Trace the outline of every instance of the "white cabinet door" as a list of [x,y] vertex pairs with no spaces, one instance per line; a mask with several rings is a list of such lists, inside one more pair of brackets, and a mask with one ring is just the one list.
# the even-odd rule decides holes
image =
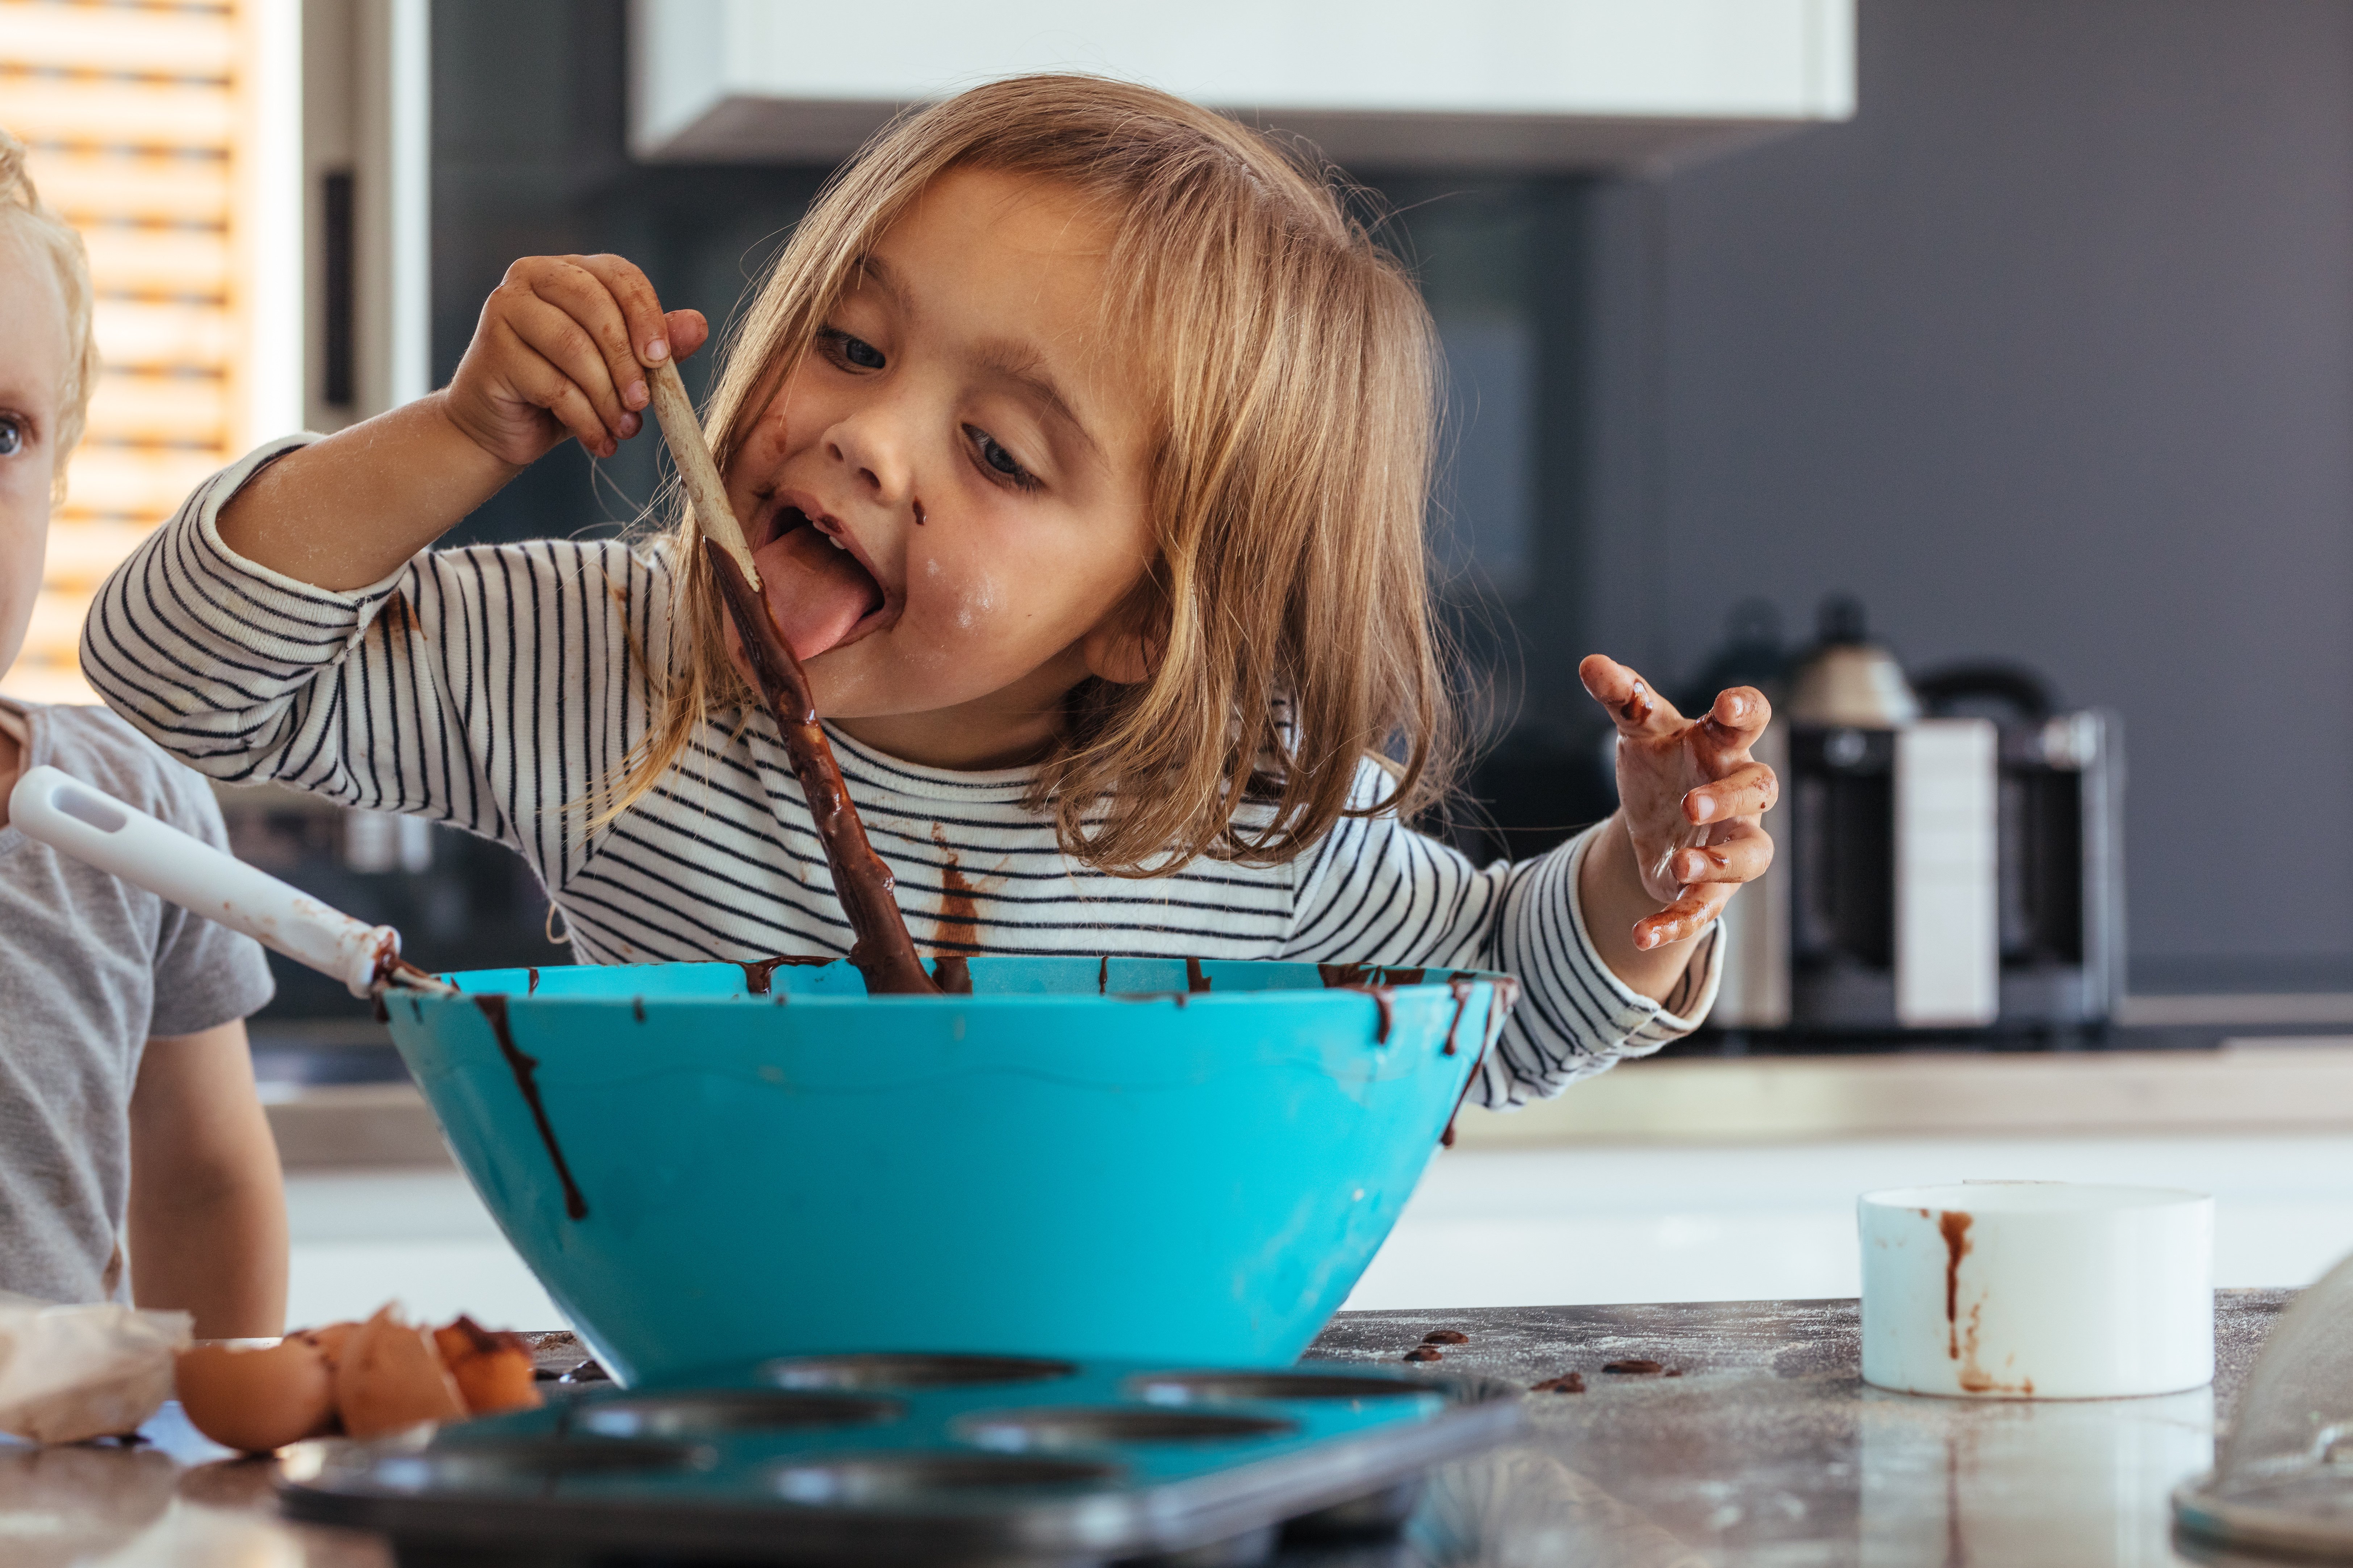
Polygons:
[[1002,75],[1073,69],[1135,79],[1312,136],[1341,162],[1562,169],[1641,163],[1776,127],[1850,116],[1853,104],[1853,0],[1198,0],[1183,6],[1106,4],[1100,0],[1014,0],[979,14],[959,0],[897,0],[876,5],[813,5],[770,0],[633,0],[633,142],[640,157],[678,159],[827,160],[844,154],[897,109]]

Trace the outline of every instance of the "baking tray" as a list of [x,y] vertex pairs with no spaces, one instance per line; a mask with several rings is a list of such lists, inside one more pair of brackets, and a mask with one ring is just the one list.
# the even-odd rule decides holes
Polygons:
[[1521,1389],[1502,1380],[1307,1365],[1282,1370],[1223,1370],[953,1354],[861,1353],[771,1360],[716,1387],[586,1388],[534,1411],[411,1432],[373,1443],[311,1443],[289,1453],[280,1486],[289,1517],[387,1533],[401,1564],[582,1564],[649,1559],[796,1563],[1085,1564],[1178,1559],[1190,1568],[1263,1561],[1282,1539],[1393,1531],[1414,1508],[1426,1469],[1508,1438],[1522,1423]]

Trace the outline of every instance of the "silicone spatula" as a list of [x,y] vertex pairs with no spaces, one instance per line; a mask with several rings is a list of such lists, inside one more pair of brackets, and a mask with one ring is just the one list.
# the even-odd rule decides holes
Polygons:
[[48,765],[27,769],[8,798],[10,824],[37,841],[255,939],[267,947],[345,984],[356,996],[368,997],[389,986],[445,993],[453,988],[399,959],[400,935],[389,925],[368,926],[286,883]]

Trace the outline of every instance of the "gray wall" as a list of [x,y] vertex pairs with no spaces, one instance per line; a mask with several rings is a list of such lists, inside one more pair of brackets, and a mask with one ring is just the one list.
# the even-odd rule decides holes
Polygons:
[[1992,654],[2041,667],[2069,702],[2121,709],[2130,742],[2129,868],[2136,978],[2145,985],[2353,984],[2353,8],[2337,0],[1863,0],[1858,115],[1641,186],[1596,192],[1590,307],[1597,341],[1578,596],[1553,612],[1597,645],[1677,677],[1695,668],[1744,591],[1769,596],[1800,634],[1826,590],[1854,590],[1907,663]]

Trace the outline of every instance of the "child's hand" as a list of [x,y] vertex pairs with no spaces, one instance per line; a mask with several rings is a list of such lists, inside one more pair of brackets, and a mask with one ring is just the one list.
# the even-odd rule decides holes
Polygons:
[[1697,721],[1685,720],[1631,669],[1599,654],[1583,660],[1578,672],[1588,692],[1609,711],[1617,727],[1616,772],[1624,830],[1631,847],[1630,867],[1649,904],[1662,907],[1632,923],[1634,948],[1643,952],[1694,936],[1722,911],[1739,884],[1759,877],[1771,863],[1774,845],[1758,822],[1778,795],[1773,770],[1753,760],[1749,750],[1770,719],[1769,703],[1751,687],[1720,692],[1708,714]]
[[650,400],[641,367],[692,354],[709,336],[704,316],[693,310],[664,312],[649,280],[635,265],[615,255],[526,258],[514,263],[486,303],[471,342],[444,397],[449,419],[491,456],[514,466],[529,465],[571,434],[595,457],[609,457],[643,426],[639,412]]

